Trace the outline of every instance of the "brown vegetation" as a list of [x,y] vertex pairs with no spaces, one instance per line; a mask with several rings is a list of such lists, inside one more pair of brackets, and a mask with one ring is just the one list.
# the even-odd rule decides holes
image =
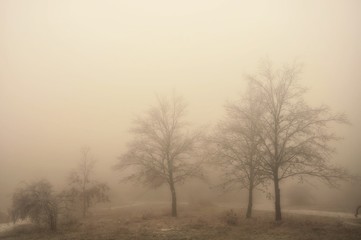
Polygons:
[[[314,216],[285,214],[286,221],[280,224],[273,221],[272,212],[266,212],[254,211],[254,218],[250,219],[238,218],[236,224],[228,224],[225,218],[231,211],[215,207],[211,208],[198,208],[197,210],[184,206],[178,218],[172,218],[167,213],[167,208],[163,208],[158,206],[146,206],[140,207],[133,208],[111,209],[98,211],[88,218],[73,226],[60,226],[58,233],[53,233],[29,225],[25,225],[7,232],[0,234],[0,239],[18,240],[22,239],[35,240],[43,240],[48,239],[57,240],[64,239],[71,240],[82,239],[86,240],[97,239],[287,239],[325,239],[329,240],[336,239],[358,239],[361,235],[361,223],[359,219],[354,219],[352,225],[340,219]],[[232,210],[234,214],[241,215],[241,210]]]

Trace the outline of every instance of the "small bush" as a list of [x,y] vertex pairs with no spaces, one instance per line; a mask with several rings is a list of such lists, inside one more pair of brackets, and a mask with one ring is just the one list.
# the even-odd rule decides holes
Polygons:
[[224,222],[228,225],[237,225],[239,221],[239,215],[232,209],[227,211],[223,214],[222,218],[223,222]]
[[53,193],[51,184],[47,180],[43,180],[38,182],[33,183],[22,188],[17,189],[13,195],[12,200],[12,207],[10,211],[12,219],[14,223],[18,220],[23,220],[29,218],[31,221],[40,225],[48,225],[50,230],[55,231],[57,226],[58,208],[56,198]]

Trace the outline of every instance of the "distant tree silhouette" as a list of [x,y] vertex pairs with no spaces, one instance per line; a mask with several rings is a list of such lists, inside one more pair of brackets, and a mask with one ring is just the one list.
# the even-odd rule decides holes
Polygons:
[[61,195],[64,202],[73,203],[73,204],[79,202],[81,206],[82,212],[83,217],[85,217],[90,207],[97,203],[109,201],[108,195],[109,189],[108,185],[104,183],[97,182],[94,178],[94,172],[95,162],[94,158],[90,154],[90,148],[86,147],[82,149],[82,157],[77,168],[70,174],[69,179],[69,189],[65,190]]
[[131,130],[134,135],[134,140],[129,143],[127,152],[120,157],[115,169],[123,170],[131,167],[132,173],[122,180],[138,181],[151,187],[158,187],[165,183],[168,184],[171,194],[172,217],[177,217],[177,207],[176,184],[184,182],[187,178],[194,177],[200,177],[202,174],[200,166],[195,160],[195,154],[200,137],[200,133],[191,133],[186,129],[187,124],[184,120],[186,106],[182,98],[174,96],[170,99],[157,97],[158,105],[149,109],[144,116],[134,121],[134,128]]

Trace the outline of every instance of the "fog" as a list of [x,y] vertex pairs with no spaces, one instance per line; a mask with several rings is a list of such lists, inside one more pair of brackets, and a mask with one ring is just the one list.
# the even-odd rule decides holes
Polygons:
[[[261,59],[268,58],[278,66],[296,61],[304,64],[300,83],[307,88],[306,100],[311,106],[328,105],[333,111],[346,113],[352,125],[331,129],[344,139],[337,143],[333,161],[355,174],[361,174],[361,108],[361,67],[361,2],[356,0],[340,1],[336,0],[254,1],[223,1],[209,0],[185,1],[147,0],[101,1],[89,0],[65,1],[51,1],[1,0],[0,5],[0,210],[4,211],[10,206],[13,190],[24,183],[46,178],[58,189],[64,187],[70,171],[75,168],[81,156],[80,149],[84,146],[89,146],[96,161],[96,176],[111,186],[111,204],[116,205],[138,200],[169,201],[167,188],[155,190],[128,183],[119,183],[122,174],[113,170],[119,156],[125,152],[133,134],[129,131],[136,116],[143,113],[156,102],[156,95],[171,95],[174,91],[185,98],[188,104],[187,120],[195,126],[207,126],[210,130],[224,115],[224,103],[238,98],[247,84],[245,75],[256,73]],[[298,185],[297,181],[285,184],[285,205],[299,191],[310,192],[310,198],[304,200],[306,205],[321,206],[333,199],[331,207],[353,209],[356,204],[361,204],[361,186],[344,184],[340,189],[330,189],[310,179],[311,184]],[[186,183],[178,190],[181,201],[211,197],[216,201],[243,201],[245,194],[235,191],[222,195],[207,184],[198,180],[190,185]],[[258,192],[254,205],[272,204],[272,200],[265,199],[265,193]]]

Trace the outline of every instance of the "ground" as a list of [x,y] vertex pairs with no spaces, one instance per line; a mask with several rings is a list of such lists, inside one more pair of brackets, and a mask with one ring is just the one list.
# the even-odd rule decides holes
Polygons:
[[[244,213],[238,208],[232,213],[228,209],[218,207],[210,205],[180,206],[179,211],[179,218],[173,218],[169,216],[169,210],[164,206],[154,206],[150,205],[113,209],[94,210],[87,219],[68,225],[60,225],[56,234],[34,225],[26,224],[17,226],[10,230],[0,233],[0,239],[19,240],[98,240],[136,239],[140,240],[155,239],[185,240],[190,239],[256,239],[265,239],[269,240],[278,239],[287,240],[308,239],[329,240],[338,239],[357,240],[361,239],[361,219],[349,219],[303,215],[285,212],[283,221],[279,223],[274,222],[272,212],[262,211],[255,211],[253,219],[244,219]],[[237,223],[231,221],[236,219],[232,214],[236,212],[238,219]]]

